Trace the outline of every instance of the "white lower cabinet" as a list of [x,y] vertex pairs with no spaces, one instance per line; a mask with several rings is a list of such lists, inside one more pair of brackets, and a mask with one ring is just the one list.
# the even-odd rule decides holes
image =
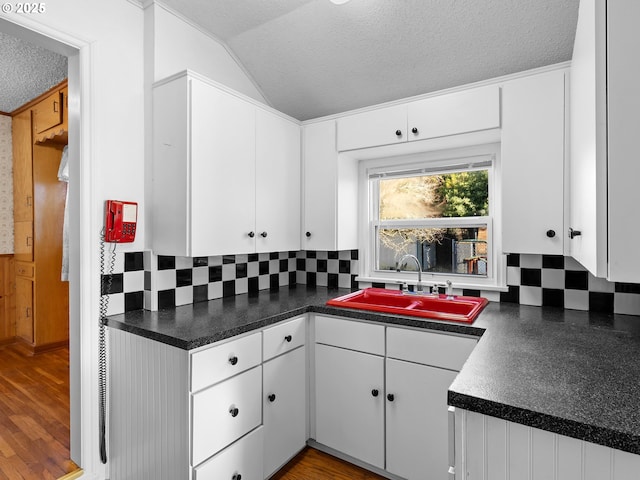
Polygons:
[[195,480],[263,480],[263,474],[262,467],[263,463],[262,450],[264,427],[256,429],[203,464],[195,469]]
[[447,391],[458,372],[386,358],[386,470],[409,480],[446,480],[448,476],[448,444]]
[[[308,316],[302,315],[267,328],[191,351],[187,351],[116,329],[110,329],[110,391],[109,434],[110,474],[112,480],[249,480],[269,478],[301,450],[310,438],[377,472],[407,480],[447,480],[449,438],[446,391],[475,344],[477,339],[316,314],[312,331],[307,335]],[[307,336],[315,341],[307,347]]]
[[316,386],[316,441],[362,461],[380,468],[384,468],[384,357],[320,344],[315,346]]
[[455,480],[505,480],[509,479],[536,480],[627,480],[637,479],[640,468],[640,455],[630,453],[485,415],[457,408],[455,412],[456,459]]
[[315,322],[315,439],[319,443],[375,467],[408,480],[447,480],[449,465],[449,428],[447,410],[447,389],[477,342],[474,338],[378,325],[316,315]]
[[265,441],[264,446],[264,473],[263,478],[268,478],[280,468],[306,445],[307,436],[306,355],[306,349],[304,345],[294,350],[265,362],[263,366],[263,425]]

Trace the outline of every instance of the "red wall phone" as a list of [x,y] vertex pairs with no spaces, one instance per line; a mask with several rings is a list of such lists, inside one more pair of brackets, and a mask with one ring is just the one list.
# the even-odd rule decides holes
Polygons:
[[138,206],[136,202],[131,202],[112,200],[107,200],[106,202],[104,242],[127,243],[133,242],[135,239]]

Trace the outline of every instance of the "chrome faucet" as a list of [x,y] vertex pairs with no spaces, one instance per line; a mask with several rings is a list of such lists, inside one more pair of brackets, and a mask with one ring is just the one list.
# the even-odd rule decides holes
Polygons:
[[420,262],[417,257],[411,254],[406,254],[399,260],[396,266],[396,269],[399,273],[401,270],[401,266],[404,265],[405,260],[409,258],[414,260],[417,266],[418,271],[418,275],[417,292],[419,293],[423,293],[422,278],[422,272]]

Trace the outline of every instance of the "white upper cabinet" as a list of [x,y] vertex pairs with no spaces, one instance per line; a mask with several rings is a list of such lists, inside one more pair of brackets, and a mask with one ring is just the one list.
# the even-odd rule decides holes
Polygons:
[[571,120],[570,179],[571,197],[570,226],[573,230],[573,238],[569,240],[571,255],[596,276],[619,282],[640,282],[640,258],[633,255],[640,232],[640,223],[633,220],[640,201],[640,192],[636,180],[640,175],[640,163],[635,160],[637,149],[637,133],[640,128],[640,98],[637,94],[637,86],[640,82],[640,65],[632,60],[640,48],[640,36],[637,29],[637,20],[640,16],[640,2],[629,0],[603,2],[594,0],[581,0],[571,68]]
[[412,102],[407,105],[408,131],[408,140],[415,140],[426,139],[496,128],[500,127],[500,90],[498,86],[486,86],[433,97],[418,101]]
[[432,97],[399,105],[381,108],[366,112],[345,116],[337,120],[338,132],[338,151],[344,151],[446,136],[498,128],[500,124],[500,86],[492,85]]
[[296,251],[300,249],[300,134],[300,125],[275,114],[257,108],[256,115],[256,181],[255,185],[256,193],[256,228],[256,252]]
[[507,253],[544,254],[562,255],[564,250],[564,203],[565,121],[565,70],[559,70],[517,79],[504,83],[502,93],[502,141],[501,148],[502,176],[502,220],[503,230],[502,249]]
[[201,76],[185,72],[154,85],[153,94],[153,133],[152,250],[158,254],[190,257],[270,251],[299,250],[300,226],[300,128],[297,123],[260,107],[238,94],[218,86]]
[[331,251],[357,249],[357,213],[358,171],[357,162],[346,158],[339,158],[336,146],[336,125],[334,120],[330,120],[306,125],[303,128],[304,196],[304,206],[302,248],[306,250],[322,250]]
[[338,150],[342,151],[384,145],[403,142],[407,140],[407,105],[385,107],[366,112],[342,117],[337,120],[338,130]]

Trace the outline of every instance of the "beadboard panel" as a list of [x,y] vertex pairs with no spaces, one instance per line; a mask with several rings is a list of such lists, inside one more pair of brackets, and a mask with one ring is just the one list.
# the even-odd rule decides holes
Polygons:
[[636,480],[640,478],[640,456],[576,439],[461,409],[456,409],[456,444],[458,448],[456,455],[455,480]]
[[186,351],[119,330],[109,329],[109,426],[110,480],[173,480],[186,477],[189,471],[189,435],[188,374],[188,356]]

